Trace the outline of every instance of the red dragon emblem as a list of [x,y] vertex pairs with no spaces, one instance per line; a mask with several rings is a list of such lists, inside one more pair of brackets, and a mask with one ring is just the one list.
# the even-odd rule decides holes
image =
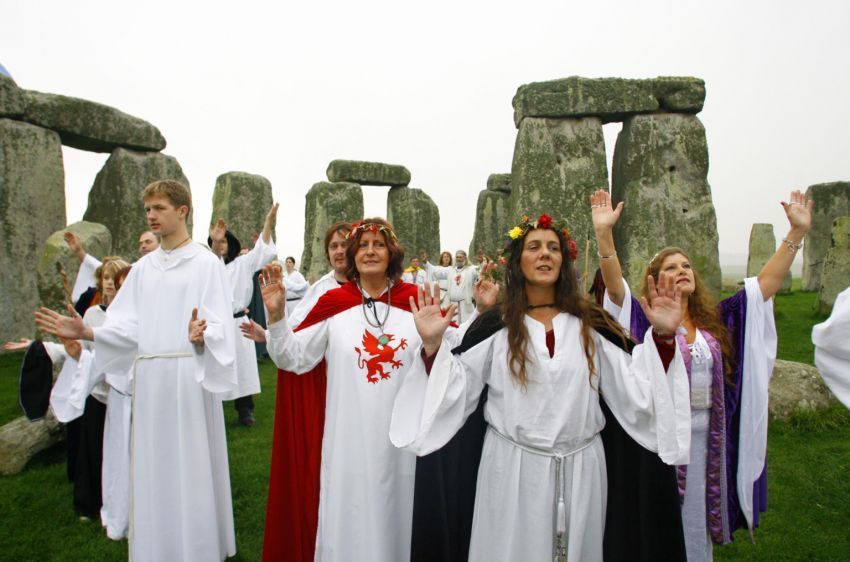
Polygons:
[[402,361],[394,359],[396,351],[406,349],[407,345],[406,339],[402,338],[398,346],[394,348],[388,344],[395,339],[392,334],[382,334],[379,339],[368,331],[364,330],[362,342],[363,350],[373,357],[364,360],[363,353],[359,347],[354,347],[358,355],[358,369],[368,368],[366,376],[368,382],[377,383],[381,380],[390,378],[390,374],[384,370],[382,363],[390,363],[393,369],[397,369],[403,366]]

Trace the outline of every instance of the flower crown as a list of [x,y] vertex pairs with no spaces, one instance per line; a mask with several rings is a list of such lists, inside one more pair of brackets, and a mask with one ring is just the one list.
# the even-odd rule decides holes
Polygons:
[[529,231],[535,229],[552,229],[561,233],[567,242],[567,246],[564,250],[565,254],[568,250],[572,262],[576,260],[578,253],[578,249],[575,242],[571,237],[570,231],[565,220],[561,219],[555,220],[550,216],[544,213],[539,216],[536,220],[532,221],[528,215],[523,215],[521,221],[515,226],[507,232],[508,239],[505,241],[504,248],[501,255],[506,259],[510,256],[512,241],[524,236]]
[[354,237],[359,232],[370,232],[375,233],[382,232],[389,237],[397,241],[398,239],[394,231],[391,226],[384,225],[372,222],[366,222],[362,220],[353,224],[349,232],[346,234],[345,239],[348,240]]

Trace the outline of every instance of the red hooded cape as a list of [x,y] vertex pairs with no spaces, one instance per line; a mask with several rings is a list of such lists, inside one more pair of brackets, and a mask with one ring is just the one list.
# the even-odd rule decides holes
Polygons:
[[[315,549],[319,498],[321,454],[326,400],[326,364],[323,360],[309,372],[299,375],[278,369],[273,444],[263,550],[263,561],[313,562]],[[362,303],[361,292],[355,283],[350,281],[341,287],[326,292],[295,331],[302,330]],[[409,298],[417,296],[418,286],[400,281],[392,287],[390,305],[410,312]],[[376,300],[387,303],[386,293]]]

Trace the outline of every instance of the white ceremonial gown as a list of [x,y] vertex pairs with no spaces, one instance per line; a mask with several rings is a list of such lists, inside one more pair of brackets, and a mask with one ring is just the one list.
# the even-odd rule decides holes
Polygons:
[[678,349],[666,374],[650,333],[630,356],[594,332],[596,374],[591,380],[581,343],[579,319],[563,312],[554,318],[555,354],[549,358],[544,325],[526,316],[529,361],[527,389],[520,388],[508,369],[507,329],[502,330],[457,357],[444,338],[428,377],[421,359],[404,380],[394,407],[390,435],[393,444],[423,456],[444,446],[456,433],[476,407],[485,384],[490,386],[484,414],[489,425],[479,466],[469,561],[552,561],[559,499],[563,499],[567,560],[601,561],[607,497],[607,478],[604,451],[599,433],[605,425],[599,401],[604,398],[621,425],[642,446],[656,452],[669,465],[687,460],[690,433],[687,377]]
[[479,276],[478,272],[475,267],[468,265],[462,268],[452,267],[434,266],[426,262],[425,267],[428,276],[436,280],[441,280],[441,289],[443,280],[446,284],[446,289],[441,305],[444,309],[452,303],[458,304],[458,311],[455,319],[458,324],[465,323],[475,310],[474,295],[474,286]]
[[[275,258],[277,250],[272,239],[269,244],[265,244],[260,236],[252,249],[247,253],[237,257],[225,266],[231,288],[233,293],[232,302],[232,313],[236,314],[244,311],[250,303],[253,295],[253,277],[256,272]],[[234,324],[236,349],[236,364],[238,385],[235,390],[222,394],[222,400],[230,400],[259,393],[261,389],[260,384],[255,345],[253,341],[243,337],[239,326],[247,317],[235,318]]]
[[283,275],[283,280],[286,291],[286,314],[289,315],[298,305],[308,289],[309,284],[302,274],[298,270],[294,270],[291,274],[284,270]]
[[814,326],[812,334],[812,340],[815,346],[815,363],[821,375],[829,388],[846,407],[850,408],[850,286],[837,296],[831,315],[825,322]]
[[[130,519],[130,558],[139,561],[221,560],[236,553],[225,432],[220,393],[232,390],[236,385],[234,328],[231,308],[232,294],[222,262],[200,244],[192,243],[168,254],[160,248],[144,257],[135,264],[111,306],[104,326],[94,329],[95,369],[109,373],[132,373],[133,413],[131,436]],[[207,323],[204,346],[194,346],[188,339],[188,326],[193,307]]]

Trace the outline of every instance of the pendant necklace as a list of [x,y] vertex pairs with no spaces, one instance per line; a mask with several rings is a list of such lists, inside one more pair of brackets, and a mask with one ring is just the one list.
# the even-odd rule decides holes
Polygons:
[[[391,339],[384,333],[384,327],[387,321],[390,312],[391,286],[389,279],[387,281],[387,309],[382,321],[378,317],[377,308],[375,305],[375,300],[370,297],[367,301],[364,295],[362,287],[358,279],[357,285],[361,293],[361,305],[365,319],[368,325],[379,330],[380,334],[378,338],[378,342],[382,347],[387,345]],[[369,317],[368,310],[372,311],[374,321]]]
[[164,261],[169,261],[171,253],[182,246],[184,244],[191,239],[191,235],[172,248],[167,250],[164,248],[160,247],[165,255]]

